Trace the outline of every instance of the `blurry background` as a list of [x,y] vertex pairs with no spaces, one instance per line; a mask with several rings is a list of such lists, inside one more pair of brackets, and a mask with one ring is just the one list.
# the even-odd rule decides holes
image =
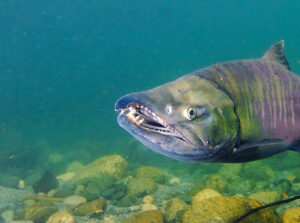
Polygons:
[[[1,174],[20,175],[24,177],[33,173],[36,169],[45,170],[50,168],[57,173],[62,172],[69,161],[79,159],[86,163],[104,154],[120,153],[130,161],[141,162],[147,164],[173,166],[173,171],[179,171],[181,167],[194,168],[196,164],[183,164],[155,154],[142,146],[117,125],[114,104],[117,98],[127,93],[151,88],[177,78],[184,74],[217,62],[238,59],[259,57],[273,44],[283,38],[286,42],[286,53],[292,69],[296,73],[300,73],[300,1],[267,0],[263,1],[221,1],[217,0],[205,1],[194,0],[186,1],[180,0],[170,1],[108,0],[38,1],[0,0],[0,166]],[[217,165],[210,165],[208,169],[213,169]]]

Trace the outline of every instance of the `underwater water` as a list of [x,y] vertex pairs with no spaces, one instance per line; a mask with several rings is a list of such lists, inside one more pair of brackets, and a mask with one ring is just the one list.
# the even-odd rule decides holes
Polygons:
[[[263,160],[241,164],[185,163],[162,156],[149,150],[120,127],[116,120],[118,115],[114,110],[115,100],[128,93],[149,89],[175,79],[187,73],[218,62],[261,57],[270,46],[280,40],[285,40],[285,52],[293,72],[300,75],[300,2],[279,0],[253,1],[195,1],[159,1],[115,0],[31,1],[1,0],[0,5],[0,202],[1,223],[27,219],[36,222],[58,222],[60,215],[49,217],[58,211],[67,210],[59,214],[69,217],[70,222],[159,222],[192,222],[189,217],[193,215],[191,209],[196,194],[206,188],[211,188],[225,196],[251,197],[265,203],[300,194],[300,154],[293,152],[286,152]],[[257,215],[249,222],[279,222],[285,209],[300,206],[299,200],[288,204],[275,207],[268,220],[264,221]],[[239,200],[236,205],[242,211],[247,210],[242,208],[244,200]],[[221,202],[215,204],[221,209],[227,206]],[[98,201],[96,208],[88,202]]]

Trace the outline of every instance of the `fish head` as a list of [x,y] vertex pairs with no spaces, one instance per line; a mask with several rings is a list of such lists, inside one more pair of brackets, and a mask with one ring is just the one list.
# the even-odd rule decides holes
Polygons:
[[115,110],[120,112],[118,119],[119,125],[125,129],[138,140],[149,148],[154,151],[175,159],[185,161],[197,161],[216,162],[236,141],[238,130],[238,120],[234,111],[234,104],[228,95],[208,80],[192,75],[188,75],[174,81],[146,91],[131,93],[120,98],[115,105]]

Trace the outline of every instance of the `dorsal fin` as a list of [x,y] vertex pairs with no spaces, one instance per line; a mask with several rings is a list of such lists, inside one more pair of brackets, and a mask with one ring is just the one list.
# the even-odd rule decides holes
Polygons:
[[265,53],[263,57],[264,58],[272,59],[278,62],[284,66],[289,70],[291,70],[291,69],[287,60],[284,53],[284,40],[281,40],[281,41],[271,46]]

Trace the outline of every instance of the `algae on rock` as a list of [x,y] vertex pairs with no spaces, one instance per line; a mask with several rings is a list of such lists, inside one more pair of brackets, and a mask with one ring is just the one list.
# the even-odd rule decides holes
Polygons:
[[285,211],[283,214],[282,218],[282,222],[285,223],[299,223],[300,221],[300,207],[293,207],[295,208],[290,208],[286,210]]
[[65,211],[60,211],[58,212],[57,212],[51,215],[48,219],[46,223],[75,223],[75,219],[74,216],[72,216],[69,212]]
[[74,214],[77,215],[81,216],[88,215],[94,213],[102,212],[104,208],[105,204],[105,199],[101,198],[95,200],[82,204],[74,210]]
[[164,223],[164,219],[162,214],[157,210],[150,210],[152,211],[147,211],[139,213],[122,221],[122,223]]
[[138,169],[135,174],[136,177],[151,178],[153,180],[157,183],[163,183],[165,179],[165,177],[164,173],[160,170],[156,168],[148,166],[145,166]]
[[155,181],[150,178],[146,178],[140,177],[139,178],[135,177],[129,180],[127,186],[128,191],[128,195],[133,195],[139,197],[155,192],[157,188]]
[[[252,199],[240,197],[214,196],[213,197],[202,195],[203,199],[195,199],[191,206],[183,216],[183,220],[182,223],[195,223],[218,222],[225,222],[223,223],[231,222],[244,214],[251,209],[262,205],[260,202]],[[255,213],[247,217],[247,220],[242,222],[249,223],[279,223],[280,221],[277,215],[270,209],[266,209],[260,212]],[[203,197],[211,197],[206,199]]]
[[109,176],[113,177],[118,180],[122,177],[127,167],[127,162],[125,159],[118,155],[109,155],[100,158],[87,165],[79,170],[78,171],[71,180],[73,182],[78,184],[78,183],[82,184],[91,180],[91,179],[100,178],[104,176]]
[[258,191],[260,192],[256,192],[250,195],[249,198],[251,198],[259,201],[265,203],[269,203],[280,200],[281,198],[281,192],[275,191]]
[[182,217],[183,213],[187,210],[188,206],[184,201],[178,198],[172,198],[164,203],[162,210],[163,213],[168,223],[181,223],[182,221]]

